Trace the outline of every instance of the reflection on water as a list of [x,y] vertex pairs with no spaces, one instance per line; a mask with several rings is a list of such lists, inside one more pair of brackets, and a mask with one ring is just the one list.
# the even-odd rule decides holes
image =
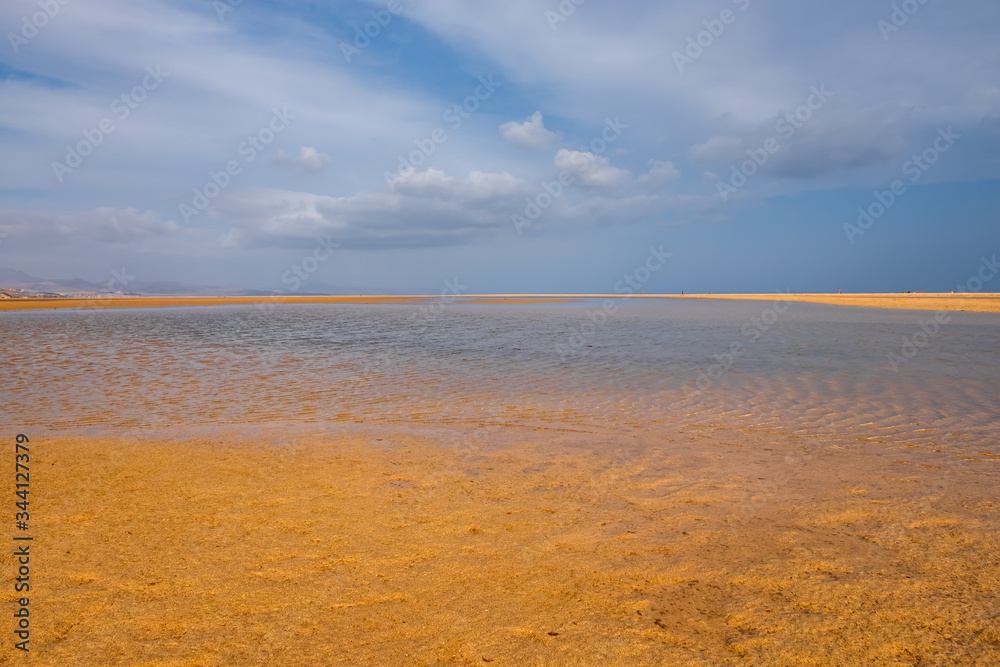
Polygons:
[[626,426],[731,424],[803,434],[835,432],[880,441],[994,446],[997,434],[1000,316],[959,312],[896,372],[886,358],[928,318],[928,312],[841,308],[800,303],[783,304],[776,318],[765,301],[624,301],[605,319],[598,301],[556,305],[447,305],[435,311],[409,305],[288,305],[266,312],[253,306],[92,311],[0,312],[4,421],[9,428],[135,428],[222,423],[333,422],[463,424],[499,419],[508,424],[604,430]]

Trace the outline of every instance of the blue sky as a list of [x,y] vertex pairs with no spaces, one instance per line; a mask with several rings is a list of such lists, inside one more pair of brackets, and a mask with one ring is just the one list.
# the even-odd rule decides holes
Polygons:
[[402,0],[369,2],[228,0],[208,1],[8,0],[0,9],[0,265],[39,276],[107,282],[122,267],[138,279],[293,290],[287,271],[296,266],[308,278],[293,288],[307,292],[310,284],[362,286],[403,293],[438,293],[456,276],[468,292],[611,292],[617,280],[645,262],[650,245],[673,255],[645,286],[647,292],[951,291],[1000,249],[1000,5],[990,0],[811,3],[751,0],[659,2]]

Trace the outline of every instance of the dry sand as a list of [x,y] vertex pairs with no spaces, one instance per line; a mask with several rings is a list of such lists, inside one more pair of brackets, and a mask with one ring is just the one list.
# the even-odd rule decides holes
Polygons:
[[[498,447],[442,448],[440,438],[404,432],[315,436],[208,437],[179,442],[105,438],[32,438],[33,577],[33,665],[431,665],[971,665],[1000,664],[1000,508],[995,481],[1000,458],[973,452],[962,455],[887,449],[878,454],[858,444],[692,427],[671,440],[629,446],[523,433]],[[12,661],[10,636],[0,650],[0,662]],[[5,587],[11,591],[11,567],[4,566]]]
[[[846,306],[903,309],[990,312],[1000,312],[1000,294],[803,294],[795,295],[761,294],[675,295],[632,295],[627,297],[617,294],[606,295],[598,294],[574,295],[562,294],[508,295],[463,295],[449,298],[461,303],[480,304],[512,304],[567,303],[577,299],[610,298],[616,299],[629,298],[730,299],[767,301],[784,300]],[[13,310],[69,308],[138,308],[186,306],[277,304],[357,304],[420,303],[439,300],[440,296],[358,296],[201,297],[147,296],[134,297],[122,296],[84,299],[70,298],[8,299],[0,300],[0,311]]]
[[985,312],[1000,312],[1000,293],[931,294],[900,294],[803,294],[781,295],[700,295],[680,298],[735,299],[744,300],[782,300],[844,306],[901,309]]

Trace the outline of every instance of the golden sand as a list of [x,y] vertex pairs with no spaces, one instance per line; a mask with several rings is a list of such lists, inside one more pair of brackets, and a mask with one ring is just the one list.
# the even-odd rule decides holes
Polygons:
[[[102,438],[32,438],[33,577],[31,665],[434,665],[837,665],[1000,664],[1000,505],[994,483],[1000,459],[982,454],[953,455],[900,451],[879,455],[853,446],[775,436],[765,440],[693,431],[643,448],[599,447],[525,436],[499,448],[442,448],[438,439],[403,433],[238,439],[220,430],[218,436],[180,442]],[[0,662],[9,662],[14,651],[9,636],[0,650]],[[11,568],[4,566],[5,587],[11,591]]]
[[935,294],[911,294],[803,294],[781,295],[700,295],[680,298],[759,300],[779,300],[859,307],[927,310],[986,312],[1000,312],[1000,294],[993,293]]
[[[796,294],[790,295],[768,294],[656,295],[580,294],[576,295],[561,294],[506,295],[464,295],[453,297],[457,302],[475,304],[515,304],[567,303],[577,299],[610,298],[616,299],[629,298],[655,299],[659,298],[759,300],[764,301],[782,300],[858,307],[985,312],[1000,312],[1000,294]],[[40,298],[0,300],[0,311],[13,310],[69,308],[149,308],[153,307],[274,304],[378,304],[401,303],[418,304],[442,298],[438,296],[415,295],[399,296],[290,296],[225,297],[121,296],[102,298]]]

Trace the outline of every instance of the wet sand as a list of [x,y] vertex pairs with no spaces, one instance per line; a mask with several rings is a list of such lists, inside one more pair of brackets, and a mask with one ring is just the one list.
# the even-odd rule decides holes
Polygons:
[[[876,451],[857,443],[719,428],[688,428],[656,441],[521,431],[506,435],[470,428],[447,433],[398,430],[299,435],[273,430],[243,439],[222,428],[192,441],[62,437],[32,438],[32,496],[37,582],[32,591],[32,665],[454,664],[479,665],[891,665],[1000,663],[1000,507],[995,480],[1000,458],[985,453],[947,454],[888,447]],[[0,661],[10,661],[13,647],[5,641]],[[4,568],[4,586],[11,586],[11,568]]]
[[[983,312],[1000,312],[1000,293],[984,294],[803,294],[784,295],[770,294],[660,295],[581,294],[495,295],[454,295],[443,297],[448,302],[475,304],[523,304],[568,303],[576,299],[670,298],[691,299],[726,299],[767,301],[782,300],[858,307]],[[104,298],[62,298],[8,299],[0,300],[0,311],[15,310],[70,308],[90,309],[273,304],[389,304],[396,303],[417,304],[442,301],[442,297],[433,295],[377,296],[291,296],[228,297],[120,296]]]

